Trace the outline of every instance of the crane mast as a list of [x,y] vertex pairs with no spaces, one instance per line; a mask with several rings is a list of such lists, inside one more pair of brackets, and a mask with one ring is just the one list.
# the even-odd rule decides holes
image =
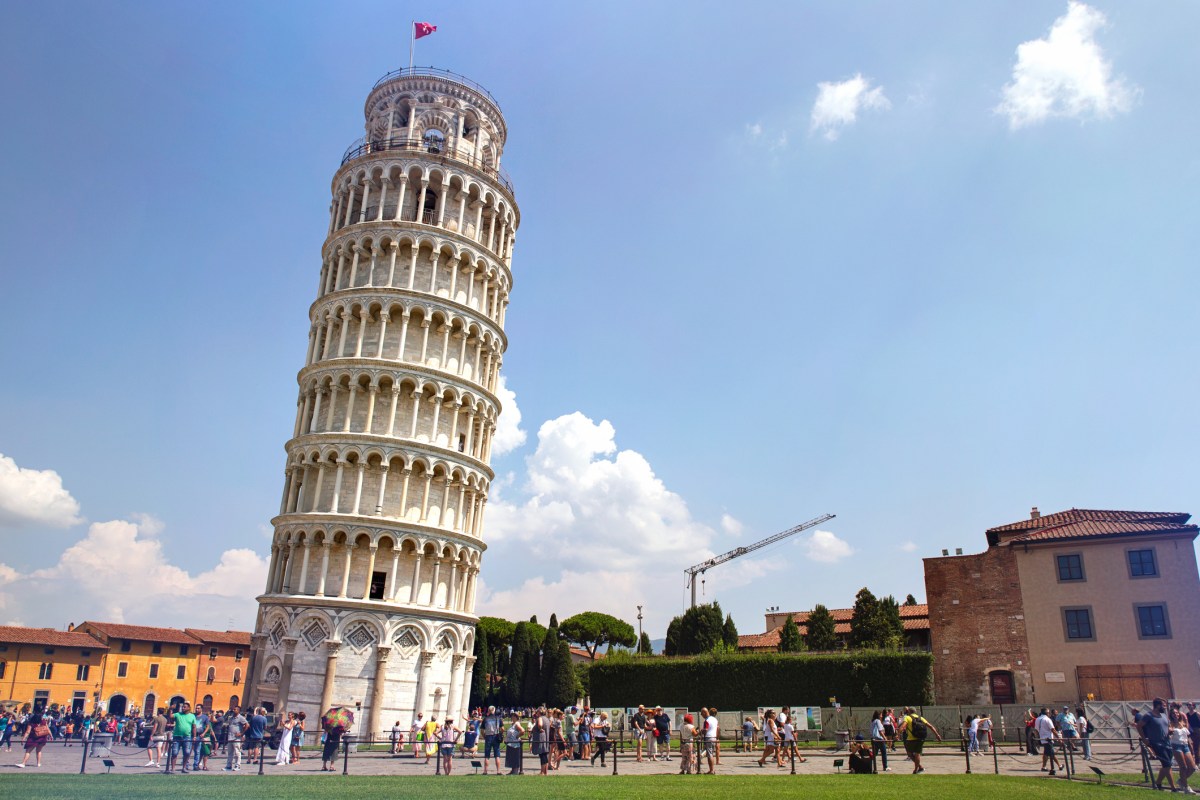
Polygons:
[[690,576],[688,580],[691,591],[691,606],[696,607],[696,576],[704,574],[709,569],[762,548],[781,541],[791,536],[835,518],[835,514],[826,514],[773,535],[750,545],[739,547],[686,569],[684,573]]

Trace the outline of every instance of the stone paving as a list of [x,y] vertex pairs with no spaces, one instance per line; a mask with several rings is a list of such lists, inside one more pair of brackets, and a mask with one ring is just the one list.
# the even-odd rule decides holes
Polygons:
[[[83,750],[78,744],[69,747],[56,743],[44,748],[41,768],[27,767],[28,772],[79,773],[82,762],[86,760],[86,773],[104,773],[103,757],[115,762],[112,772],[123,774],[153,774],[163,770],[146,766],[146,750],[117,746],[108,751],[83,758]],[[364,751],[350,754],[347,765],[350,775],[434,775],[436,759],[413,758],[410,751],[398,757],[382,752]],[[1015,747],[999,749],[995,757],[990,753],[971,756],[971,772],[992,774],[998,767],[1001,775],[1040,776],[1041,757],[1020,754]],[[1107,774],[1129,774],[1141,771],[1140,755],[1130,752],[1127,744],[1099,744],[1090,763],[1077,756],[1075,769],[1090,780],[1095,778],[1088,765],[1098,766]],[[791,773],[791,765],[758,767],[758,754],[735,753],[732,743],[725,745],[717,774],[754,775]],[[958,747],[929,747],[923,762],[927,774],[963,774],[966,770],[966,758]],[[678,774],[681,763],[676,753],[669,762],[645,759],[638,764],[631,750],[618,755],[617,770],[620,775]],[[810,750],[802,752],[807,761],[795,763],[796,774],[828,774],[838,772],[834,760],[848,758],[848,751]],[[263,767],[264,774],[321,774],[319,752],[306,749],[299,763],[283,766],[274,765],[274,751],[268,751]],[[549,774],[556,776],[613,774],[611,755],[605,764],[563,760],[560,769]],[[0,771],[10,774],[21,772],[15,765],[24,753],[16,742],[11,752],[0,752]],[[890,775],[909,774],[913,768],[901,749],[889,754]],[[475,774],[470,758],[454,758],[453,774]],[[525,775],[538,775],[538,759],[525,752]],[[225,758],[211,757],[209,774],[222,775]],[[239,774],[257,774],[258,764],[244,764]],[[341,773],[344,758],[340,752],[336,775]]]

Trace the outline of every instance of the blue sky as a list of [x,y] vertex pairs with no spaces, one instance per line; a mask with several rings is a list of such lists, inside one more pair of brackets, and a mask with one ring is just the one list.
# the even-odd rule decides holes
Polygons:
[[1194,458],[1197,441],[1197,137],[1195,3],[936,3],[670,4],[106,4],[9,2],[0,9],[0,71],[6,111],[0,137],[0,228],[7,342],[0,350],[0,621],[59,626],[88,616],[193,626],[251,627],[272,515],[277,511],[329,201],[329,183],[345,147],[362,133],[362,102],[377,77],[406,63],[410,19],[438,24],[415,58],[477,79],[499,99],[511,132],[504,158],[521,206],[504,378],[514,396],[489,514],[480,611],[522,616],[598,608],[632,618],[642,602],[653,637],[683,608],[685,566],[829,511],[838,519],[793,541],[710,572],[705,588],[747,633],[761,630],[764,607],[849,606],[857,589],[924,597],[920,558],[947,548],[982,549],[986,527],[1077,506],[1197,512]]

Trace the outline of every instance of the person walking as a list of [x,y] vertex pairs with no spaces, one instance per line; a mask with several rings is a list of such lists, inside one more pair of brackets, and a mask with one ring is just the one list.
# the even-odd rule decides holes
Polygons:
[[1055,751],[1054,742],[1059,737],[1059,733],[1049,715],[1049,710],[1042,707],[1041,712],[1035,721],[1035,729],[1042,752],[1042,771],[1046,771],[1049,763],[1049,775],[1054,776],[1059,766]]
[[202,741],[208,738],[211,731],[210,717],[206,713],[202,704],[197,704],[194,708],[195,724],[193,730],[193,771],[200,771],[202,766],[203,752]]
[[1197,768],[1194,754],[1190,745],[1190,732],[1187,718],[1181,709],[1172,708],[1169,715],[1169,731],[1168,736],[1172,752],[1178,764],[1180,773],[1180,790],[1186,794],[1196,794],[1195,790],[1191,789],[1188,784],[1189,778],[1195,773]]
[[181,772],[188,773],[192,752],[196,717],[191,712],[189,703],[183,702],[172,716],[173,723],[172,738],[168,760],[168,771],[174,770],[176,756],[182,753]]
[[1095,730],[1093,723],[1085,716],[1084,708],[1081,706],[1076,708],[1075,713],[1078,731],[1083,751],[1083,758],[1086,760],[1091,760],[1092,751],[1090,739]]
[[592,726],[593,737],[595,741],[597,749],[595,754],[591,757],[591,763],[594,764],[596,757],[600,757],[600,762],[602,767],[606,765],[605,756],[608,751],[608,741],[610,730],[610,725],[607,712],[601,711]]
[[1169,724],[1166,701],[1157,696],[1153,701],[1151,712],[1140,716],[1138,723],[1138,730],[1142,743],[1159,759],[1160,769],[1154,785],[1156,789],[1162,789],[1162,783],[1166,780],[1174,792],[1175,787],[1171,769],[1174,759],[1169,738]]
[[778,751],[778,727],[776,721],[776,713],[773,709],[769,709],[764,714],[763,723],[764,749],[762,755],[758,761],[758,766],[763,767],[767,758],[773,756],[778,765],[782,763]]
[[704,728],[704,743],[708,767],[708,774],[715,774],[715,766],[718,762],[718,748],[719,726],[715,708],[712,709],[702,709],[701,714],[705,717]]
[[891,771],[887,762],[888,748],[887,733],[883,722],[884,715],[882,711],[877,711],[872,714],[870,737],[872,752],[873,770],[875,769],[874,762],[876,758],[881,759],[882,771]]
[[41,755],[43,749],[50,739],[51,733],[47,719],[38,709],[28,716],[25,726],[26,737],[24,745],[24,754],[22,759],[16,766],[20,768],[25,768],[31,754],[35,754],[35,767],[41,767]]
[[907,705],[904,709],[904,723],[905,749],[907,754],[914,764],[913,774],[920,774],[924,772],[922,764],[922,756],[923,748],[929,732],[933,732],[939,742],[943,740],[939,731],[926,719],[917,713],[913,707]]
[[413,755],[414,760],[418,756],[421,745],[419,743],[422,739],[425,726],[425,722],[423,716],[423,712],[418,712],[412,722],[410,729],[410,738],[412,743]]

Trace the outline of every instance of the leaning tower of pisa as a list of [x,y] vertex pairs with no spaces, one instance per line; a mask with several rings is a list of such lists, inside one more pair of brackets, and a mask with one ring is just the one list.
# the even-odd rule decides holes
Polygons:
[[511,183],[499,166],[507,129],[498,103],[485,88],[459,75],[435,69],[403,69],[382,77],[371,90],[365,105],[366,134],[347,149],[333,177],[329,225],[321,260],[292,437],[287,443],[286,479],[253,641],[248,699],[274,709],[318,714],[333,704],[360,708],[356,728],[360,735],[377,734],[416,713],[462,717],[472,676],[475,596],[482,552],[484,512],[491,478],[490,451],[500,407],[494,391],[506,343],[504,324],[511,282],[511,255],[520,219]]

